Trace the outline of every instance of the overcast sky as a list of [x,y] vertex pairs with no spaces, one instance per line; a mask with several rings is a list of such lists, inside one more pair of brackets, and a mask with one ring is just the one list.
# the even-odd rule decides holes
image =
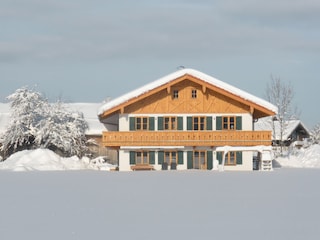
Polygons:
[[60,99],[66,102],[100,102],[109,97],[114,98],[143,85],[175,71],[180,65],[201,71],[244,90],[261,98],[265,98],[266,87],[272,75],[287,83],[291,82],[295,91],[294,103],[301,112],[301,118],[310,129],[320,121],[320,111],[317,105],[318,99],[320,67],[320,0],[223,0],[219,1],[209,0],[147,0],[143,1],[97,0],[0,0],[0,7],[0,101],[4,102],[6,97],[18,88],[25,86],[34,87],[53,101]]

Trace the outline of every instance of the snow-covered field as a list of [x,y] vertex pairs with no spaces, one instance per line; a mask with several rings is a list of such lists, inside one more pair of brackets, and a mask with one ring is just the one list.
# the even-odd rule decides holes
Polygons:
[[[280,239],[319,239],[320,233],[320,193],[319,188],[320,170],[313,160],[319,149],[316,145],[315,147],[295,153],[295,157],[307,156],[313,164],[308,163],[307,159],[302,159],[309,168],[303,168],[301,164],[296,168],[282,167],[270,172],[171,171],[129,172],[94,171],[88,169],[97,169],[84,160],[76,158],[62,159],[45,150],[27,151],[15,154],[11,158],[0,164],[0,186],[1,190],[0,207],[0,239],[64,240],[75,239],[155,239],[257,239],[261,240]],[[78,171],[42,171],[45,170],[64,170],[66,169],[78,169]],[[282,164],[291,160],[279,159]]]
[[160,172],[121,172],[87,171],[21,172],[1,171],[0,176],[1,195],[0,202],[0,239],[66,239],[170,239],[282,239],[320,239],[320,210],[319,206],[320,198],[319,184],[320,180],[320,169],[287,169],[283,168],[270,172],[212,172],[206,171]]

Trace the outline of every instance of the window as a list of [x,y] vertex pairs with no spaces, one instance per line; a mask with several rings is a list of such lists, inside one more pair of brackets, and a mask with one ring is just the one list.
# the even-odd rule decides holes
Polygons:
[[192,118],[193,122],[193,130],[205,130],[206,117],[194,117]]
[[236,118],[233,116],[226,116],[222,117],[223,126],[223,130],[235,130],[236,122]]
[[149,120],[148,122],[148,117],[136,117],[136,130],[148,130]]
[[196,89],[192,89],[191,96],[193,99],[197,98],[197,90]]
[[136,163],[137,165],[142,164],[149,164],[149,152],[136,152]]
[[229,152],[226,154],[225,161],[225,165],[238,165],[236,164],[241,165],[242,163],[242,152],[237,152],[231,151],[233,152]]
[[177,118],[175,117],[164,117],[164,128],[162,129],[167,130],[177,130]]
[[173,163],[177,164],[177,152],[175,151],[166,151],[168,152],[164,152],[164,163],[167,163],[169,165]]
[[196,169],[206,169],[206,152],[204,151],[194,151],[193,154],[193,168]]
[[173,90],[173,99],[178,99],[179,95],[179,91],[177,90]]

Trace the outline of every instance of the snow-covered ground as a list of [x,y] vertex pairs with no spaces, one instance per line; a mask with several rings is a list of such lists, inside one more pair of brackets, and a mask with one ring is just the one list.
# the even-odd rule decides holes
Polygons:
[[[305,239],[320,239],[320,210],[319,206],[320,198],[319,184],[320,180],[319,158],[315,160],[314,156],[319,156],[320,148],[316,145],[311,148],[304,149],[288,159],[279,159],[278,163],[288,167],[276,168],[271,172],[174,171],[119,172],[91,171],[87,169],[99,169],[90,165],[89,160],[75,158],[63,159],[47,150],[24,151],[13,155],[0,165],[3,170],[0,173],[0,239],[18,240],[23,239],[43,240],[70,239],[84,240],[91,239],[146,239],[150,240],[177,239],[188,240],[201,239],[257,239],[261,240],[280,239],[300,240]],[[289,160],[295,162],[304,155],[303,164],[288,164]],[[65,170],[67,169],[81,169],[81,171],[39,171],[42,170]]]

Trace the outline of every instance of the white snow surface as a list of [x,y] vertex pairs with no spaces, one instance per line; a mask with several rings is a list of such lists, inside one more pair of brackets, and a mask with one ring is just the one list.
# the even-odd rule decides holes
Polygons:
[[270,103],[264,100],[242,90],[220,80],[194,69],[185,68],[177,71],[161,78],[132,91],[117,98],[108,102],[101,106],[98,112],[99,115],[108,110],[130,100],[139,96],[153,89],[163,85],[180,77],[187,74],[191,75],[204,81],[215,86],[225,90],[229,92],[246,100],[253,102],[270,110],[277,113],[277,107]]

